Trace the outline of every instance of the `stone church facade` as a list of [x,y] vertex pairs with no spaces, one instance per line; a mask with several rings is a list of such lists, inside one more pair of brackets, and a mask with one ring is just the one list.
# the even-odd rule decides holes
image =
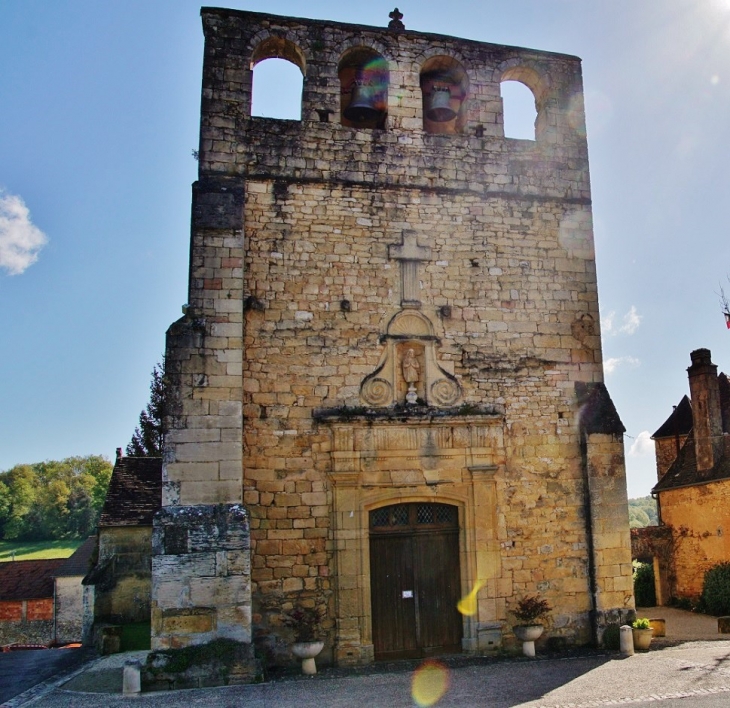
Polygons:
[[[580,64],[578,58],[405,30],[396,10],[387,29],[203,8],[205,39],[198,180],[193,189],[189,294],[184,316],[168,331],[166,363],[174,391],[174,411],[163,468],[163,508],[154,522],[152,600],[153,648],[184,646],[226,637],[259,644],[271,661],[284,661],[291,634],[283,615],[297,604],[321,609],[326,659],[343,665],[454,650],[482,652],[513,643],[511,609],[521,597],[540,593],[553,607],[545,636],[569,643],[595,642],[606,622],[622,620],[634,609],[621,423],[603,383],[589,178]],[[250,117],[254,65],[273,56],[294,62],[304,74],[301,121]],[[533,91],[537,109],[535,141],[505,139],[500,82],[517,79]],[[474,614],[458,614],[456,602],[479,585]]]

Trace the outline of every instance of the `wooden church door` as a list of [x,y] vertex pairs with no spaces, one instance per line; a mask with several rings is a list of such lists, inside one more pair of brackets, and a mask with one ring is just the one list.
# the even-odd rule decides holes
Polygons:
[[462,619],[456,607],[461,595],[460,586],[458,510],[456,506],[430,503],[410,503],[379,508],[370,513],[370,562],[373,638],[375,659],[416,658],[435,654],[461,651]]

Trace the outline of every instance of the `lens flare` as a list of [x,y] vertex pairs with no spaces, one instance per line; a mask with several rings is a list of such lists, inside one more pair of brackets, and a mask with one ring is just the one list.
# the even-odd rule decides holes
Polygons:
[[433,705],[441,699],[448,689],[449,685],[449,675],[447,667],[434,660],[427,660],[414,672],[412,683],[412,696],[417,705],[421,708],[425,708]]
[[476,615],[478,609],[477,596],[480,589],[485,585],[484,581],[477,581],[470,592],[459,600],[457,604],[457,610],[463,615],[468,616],[472,616]]
[[593,256],[593,245],[590,237],[593,226],[591,214],[584,210],[577,209],[567,212],[561,220],[559,227],[558,240],[561,247],[570,252],[572,256],[587,258]]

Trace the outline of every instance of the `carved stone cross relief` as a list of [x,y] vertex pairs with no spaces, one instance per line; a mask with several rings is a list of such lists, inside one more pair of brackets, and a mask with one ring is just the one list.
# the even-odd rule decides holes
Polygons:
[[401,261],[401,308],[420,308],[418,269],[419,262],[431,260],[431,248],[420,246],[417,241],[417,235],[415,231],[403,231],[403,243],[399,245],[389,245],[389,259]]

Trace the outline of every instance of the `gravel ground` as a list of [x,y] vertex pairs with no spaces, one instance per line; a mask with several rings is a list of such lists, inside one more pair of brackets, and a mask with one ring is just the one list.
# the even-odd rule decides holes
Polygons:
[[[619,702],[660,701],[679,696],[694,697],[724,693],[730,706],[730,635],[718,635],[716,618],[663,607],[637,609],[638,616],[666,619],[667,638],[653,641],[653,650],[626,658],[616,653],[586,650],[561,655],[494,659],[460,656],[441,658],[444,675],[448,677],[448,690],[437,703],[439,708],[450,706],[474,707],[577,708],[610,705]],[[176,706],[230,708],[244,704],[248,708],[275,708],[296,700],[299,706],[333,708],[363,704],[373,708],[413,707],[412,680],[421,662],[411,661],[380,663],[354,669],[327,668],[314,677],[304,677],[294,671],[282,671],[265,684],[236,687],[150,693],[137,697],[122,697],[121,692],[123,666],[128,660],[144,661],[147,652],[132,652],[94,659],[66,683],[37,688],[28,698],[35,708],[58,708],[70,705],[80,708],[106,708],[144,703],[145,708],[164,708]],[[26,705],[23,695],[12,701],[12,707]]]
[[664,618],[666,622],[666,641],[678,641],[715,640],[730,639],[730,635],[719,635],[717,629],[717,618],[707,615],[685,611],[669,607],[653,607],[649,608],[637,608],[637,617],[658,618]]

